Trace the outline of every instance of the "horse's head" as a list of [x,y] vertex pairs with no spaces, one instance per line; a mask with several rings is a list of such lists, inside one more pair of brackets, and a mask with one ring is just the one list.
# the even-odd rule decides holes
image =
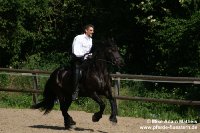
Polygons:
[[103,42],[104,52],[106,60],[119,67],[119,66],[123,66],[124,65],[124,61],[119,52],[119,49],[115,43],[114,39],[108,39],[104,41]]
[[119,47],[118,49],[117,45],[109,45],[111,46],[107,47],[105,52],[107,60],[110,60],[112,63],[113,64],[117,66],[123,66],[124,65],[124,61],[119,52]]
[[115,43],[113,39],[102,39],[101,41],[97,41],[95,42],[95,46],[94,46],[96,50],[96,58],[97,60],[101,60],[103,61],[112,63],[112,64],[117,66],[119,67],[124,65],[124,61],[119,52],[119,49]]

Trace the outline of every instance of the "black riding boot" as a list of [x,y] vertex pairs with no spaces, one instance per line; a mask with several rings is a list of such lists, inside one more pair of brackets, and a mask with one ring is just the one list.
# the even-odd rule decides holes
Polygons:
[[77,100],[78,99],[79,87],[78,88],[79,84],[79,79],[80,69],[78,64],[75,65],[74,75],[72,76],[74,76],[73,83],[74,90],[75,90],[73,94],[72,95],[72,100]]

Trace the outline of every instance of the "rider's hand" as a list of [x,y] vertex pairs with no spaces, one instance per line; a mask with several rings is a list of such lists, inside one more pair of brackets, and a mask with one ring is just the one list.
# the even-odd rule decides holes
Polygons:
[[90,54],[86,54],[84,57],[84,59],[91,59],[92,57],[92,53],[88,53]]

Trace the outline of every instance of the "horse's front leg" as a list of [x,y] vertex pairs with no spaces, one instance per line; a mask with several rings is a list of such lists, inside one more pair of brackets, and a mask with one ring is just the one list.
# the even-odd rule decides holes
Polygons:
[[95,91],[91,97],[93,100],[99,104],[100,108],[99,112],[94,113],[93,117],[92,118],[93,123],[94,122],[98,122],[102,117],[103,111],[104,113],[105,105],[105,104],[102,100],[97,94]]
[[71,99],[59,98],[60,105],[60,109],[62,112],[62,114],[64,118],[64,123],[65,129],[70,129],[72,125],[75,125],[76,123],[68,113],[68,109],[72,102],[72,100]]
[[113,98],[113,96],[109,96],[111,97],[108,97],[111,107],[111,115],[109,119],[111,122],[117,123],[117,117],[116,119],[117,112],[117,108],[116,99]]

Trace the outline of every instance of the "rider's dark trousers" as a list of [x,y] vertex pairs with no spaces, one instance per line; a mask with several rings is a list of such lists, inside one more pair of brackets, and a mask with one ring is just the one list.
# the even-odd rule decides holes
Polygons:
[[80,67],[83,62],[83,59],[78,57],[73,56],[73,68],[72,66],[73,74],[73,89],[76,94],[79,90],[78,85],[79,85],[80,75]]

